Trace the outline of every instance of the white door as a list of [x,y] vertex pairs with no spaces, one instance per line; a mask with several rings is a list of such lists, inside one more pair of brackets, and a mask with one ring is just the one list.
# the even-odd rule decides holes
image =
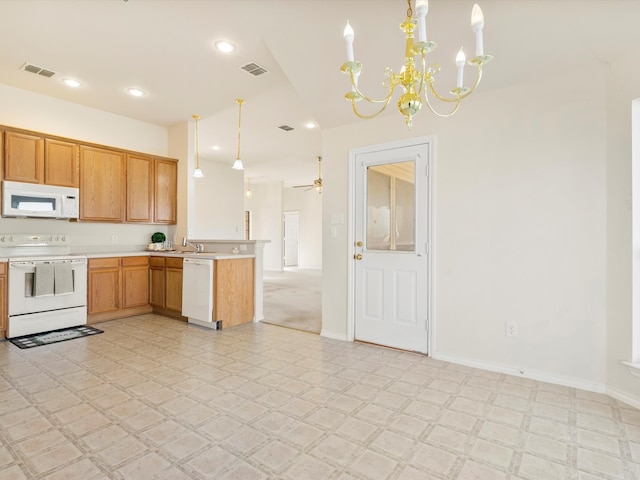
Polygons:
[[355,155],[354,250],[354,339],[406,350],[427,353],[428,349],[428,248],[427,244],[428,210],[428,144],[424,143],[384,149]]
[[298,266],[299,239],[299,212],[295,211],[284,212],[284,266]]

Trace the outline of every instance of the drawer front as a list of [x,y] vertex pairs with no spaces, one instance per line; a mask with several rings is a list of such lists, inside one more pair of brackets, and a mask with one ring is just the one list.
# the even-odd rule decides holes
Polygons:
[[163,257],[155,257],[153,256],[149,258],[150,264],[151,266],[156,267],[164,267],[165,265],[165,258]]
[[0,263],[0,275],[5,275],[7,272],[7,263]]
[[122,267],[131,266],[149,266],[149,256],[135,256],[133,257],[122,257]]
[[92,258],[88,259],[88,269],[109,268],[116,268],[120,266],[120,257],[110,257],[108,258]]
[[167,258],[165,259],[166,263],[166,267],[169,268],[183,268],[183,259],[181,258]]

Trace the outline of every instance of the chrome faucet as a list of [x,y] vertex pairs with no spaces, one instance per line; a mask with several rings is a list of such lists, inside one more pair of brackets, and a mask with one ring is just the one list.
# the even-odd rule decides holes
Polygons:
[[196,249],[197,254],[198,253],[203,253],[204,251],[204,246],[202,243],[196,244],[190,243],[187,239],[187,237],[183,237],[182,244],[183,247],[187,247],[189,245]]

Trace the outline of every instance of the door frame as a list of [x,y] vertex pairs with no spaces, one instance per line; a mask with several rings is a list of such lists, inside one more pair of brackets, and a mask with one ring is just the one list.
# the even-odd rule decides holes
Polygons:
[[427,241],[428,245],[427,264],[427,314],[428,356],[432,356],[435,348],[435,336],[436,332],[434,315],[435,309],[435,291],[436,287],[434,282],[435,258],[434,205],[434,180],[436,168],[435,155],[435,136],[422,136],[408,139],[350,149],[348,164],[348,225],[347,232],[348,252],[347,283],[347,341],[355,342],[355,267],[353,259],[355,254],[355,215],[356,201],[355,197],[356,165],[356,159],[357,155],[424,144],[426,144],[428,152],[427,173]]

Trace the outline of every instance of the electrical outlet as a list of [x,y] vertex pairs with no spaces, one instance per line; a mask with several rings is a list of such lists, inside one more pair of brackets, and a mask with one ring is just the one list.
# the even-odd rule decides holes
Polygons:
[[112,234],[111,239],[112,244],[117,244],[118,242],[118,237],[117,235],[113,235]]
[[513,321],[507,321],[506,324],[506,330],[505,332],[506,336],[511,337],[517,337],[518,335],[518,326],[517,322]]
[[240,244],[239,248],[241,252],[242,251],[246,251],[247,249],[247,245],[245,244]]

